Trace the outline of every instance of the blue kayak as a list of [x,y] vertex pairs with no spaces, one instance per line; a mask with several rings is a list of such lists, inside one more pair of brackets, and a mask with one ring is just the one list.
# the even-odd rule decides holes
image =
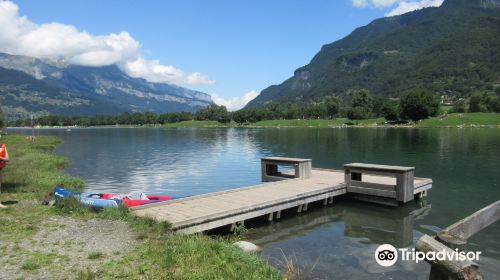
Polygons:
[[54,193],[57,202],[58,202],[67,198],[73,197],[77,199],[81,203],[89,206],[94,208],[117,207],[121,204],[121,200],[117,199],[106,199],[100,198],[99,194],[85,192],[70,190],[64,188],[60,186],[56,186]]

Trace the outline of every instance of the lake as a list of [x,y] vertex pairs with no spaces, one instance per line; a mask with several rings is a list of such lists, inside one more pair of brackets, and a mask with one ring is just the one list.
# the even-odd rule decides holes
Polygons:
[[[57,153],[68,157],[71,163],[66,171],[70,174],[85,179],[89,191],[126,193],[134,190],[154,194],[164,194],[183,197],[260,183],[260,158],[266,156],[281,156],[313,158],[313,167],[342,169],[344,163],[362,162],[416,167],[416,176],[432,178],[434,182],[427,198],[398,208],[392,208],[339,199],[330,207],[316,206],[299,215],[286,215],[273,223],[259,223],[248,231],[247,238],[263,248],[261,255],[275,265],[282,266],[285,258],[300,267],[312,277],[324,279],[332,278],[347,279],[428,279],[429,265],[425,262],[417,264],[399,261],[394,267],[384,268],[375,263],[373,254],[378,244],[389,243],[399,247],[412,247],[422,234],[433,234],[492,202],[500,199],[500,129],[488,129],[334,128],[322,129],[304,128],[259,129],[247,128],[198,128],[188,129],[124,128],[81,128],[75,129],[10,129],[11,132],[41,135],[56,135],[65,142],[57,147]],[[500,271],[500,224],[496,223],[471,239],[469,249],[482,251],[480,263],[483,276],[487,279],[497,278]]]

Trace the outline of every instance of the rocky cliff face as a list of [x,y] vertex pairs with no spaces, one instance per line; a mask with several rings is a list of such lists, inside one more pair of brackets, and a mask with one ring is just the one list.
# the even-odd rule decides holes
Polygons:
[[422,87],[446,95],[465,97],[477,90],[497,88],[500,75],[500,53],[498,49],[500,45],[500,0],[446,0],[441,7],[428,8],[397,16],[378,19],[366,26],[358,28],[345,38],[323,46],[308,64],[296,70],[293,76],[279,85],[270,86],[248,104],[246,108],[265,106],[273,102],[284,104],[292,102],[303,103],[322,101],[325,97],[333,95],[348,98],[351,93],[360,89],[367,90],[374,94],[390,97],[397,97],[413,87]]
[[90,67],[69,65],[55,61],[38,59],[29,57],[0,54],[0,70],[3,74],[3,79],[0,79],[0,103],[8,118],[23,118],[29,115],[58,114],[72,115],[77,114],[85,115],[100,114],[114,114],[127,111],[131,112],[150,110],[158,113],[178,111],[194,111],[213,103],[211,97],[207,94],[173,85],[161,83],[150,83],[143,79],[133,78],[127,75],[114,65],[102,67]]

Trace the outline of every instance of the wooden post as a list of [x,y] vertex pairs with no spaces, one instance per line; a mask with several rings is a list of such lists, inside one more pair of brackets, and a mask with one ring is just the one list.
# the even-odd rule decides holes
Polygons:
[[467,240],[450,234],[446,232],[443,231],[438,233],[436,239],[442,243],[446,246],[452,249],[457,249],[461,251],[463,251],[467,250]]
[[294,177],[297,178],[301,178],[301,169],[299,164],[295,164],[294,166],[293,164],[294,170]]
[[349,168],[345,168],[345,180],[346,186],[347,188],[351,187],[351,172]]
[[[479,273],[477,264],[466,260],[464,261],[444,259],[446,260],[436,260],[431,263],[432,266],[430,279],[453,279],[476,280],[482,279]],[[455,251],[441,243],[430,236],[424,234],[417,242],[416,246],[417,250],[425,253],[430,252],[435,252],[444,251],[450,254]]]
[[[467,245],[467,239],[488,226],[500,220],[500,201],[498,201],[486,207],[485,207],[439,232],[435,239],[427,235],[425,235],[419,239],[416,245],[417,250],[424,252],[436,252],[444,250],[449,251],[453,251],[457,249],[461,251],[466,251]],[[443,260],[445,261],[435,261],[431,262],[431,272],[430,279],[456,279],[475,280],[482,279],[478,269],[478,265],[470,261]]]
[[307,211],[308,207],[308,203],[305,203],[302,210],[305,211]]
[[312,162],[310,161],[306,161],[304,162],[300,162],[299,164],[299,168],[300,174],[299,178],[301,178],[305,179],[310,178],[311,174],[312,166]]
[[280,219],[281,217],[281,210],[280,210],[278,211],[277,211],[276,215],[276,219]]
[[414,196],[413,192],[414,188],[414,170],[409,170],[396,175],[396,200],[405,203],[409,201],[413,200]]
[[268,221],[271,222],[273,221],[273,217],[274,213],[272,211],[270,214],[269,212]]
[[298,208],[297,212],[300,213],[301,213],[303,205],[304,204],[302,204],[298,206]]
[[483,208],[469,216],[461,220],[446,228],[444,232],[462,239],[467,239],[483,229],[499,220],[500,220],[500,200],[487,206]]

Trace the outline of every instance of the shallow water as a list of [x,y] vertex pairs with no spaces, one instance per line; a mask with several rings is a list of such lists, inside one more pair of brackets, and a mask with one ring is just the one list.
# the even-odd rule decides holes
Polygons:
[[[260,183],[260,158],[266,155],[312,158],[314,167],[342,169],[343,163],[356,162],[416,166],[416,176],[433,178],[434,183],[427,199],[394,209],[345,200],[338,200],[333,207],[314,206],[306,213],[285,215],[279,222],[259,224],[248,232],[250,240],[263,247],[262,256],[277,265],[283,264],[283,256],[295,263],[312,277],[347,279],[427,279],[429,267],[426,263],[417,264],[399,261],[392,268],[381,268],[374,260],[373,253],[379,244],[389,243],[399,247],[412,247],[421,234],[432,234],[488,204],[500,199],[499,181],[500,129],[393,129],[375,128],[304,129],[298,128],[276,129],[178,129],[94,128],[90,129],[70,129],[9,130],[14,132],[57,135],[65,142],[57,148],[57,152],[69,158],[71,163],[66,172],[85,179],[89,190],[94,191],[118,192],[141,191],[154,194],[165,194],[181,197]],[[496,279],[500,273],[500,224],[496,223],[471,239],[469,250],[482,250],[481,270],[486,279]]]

